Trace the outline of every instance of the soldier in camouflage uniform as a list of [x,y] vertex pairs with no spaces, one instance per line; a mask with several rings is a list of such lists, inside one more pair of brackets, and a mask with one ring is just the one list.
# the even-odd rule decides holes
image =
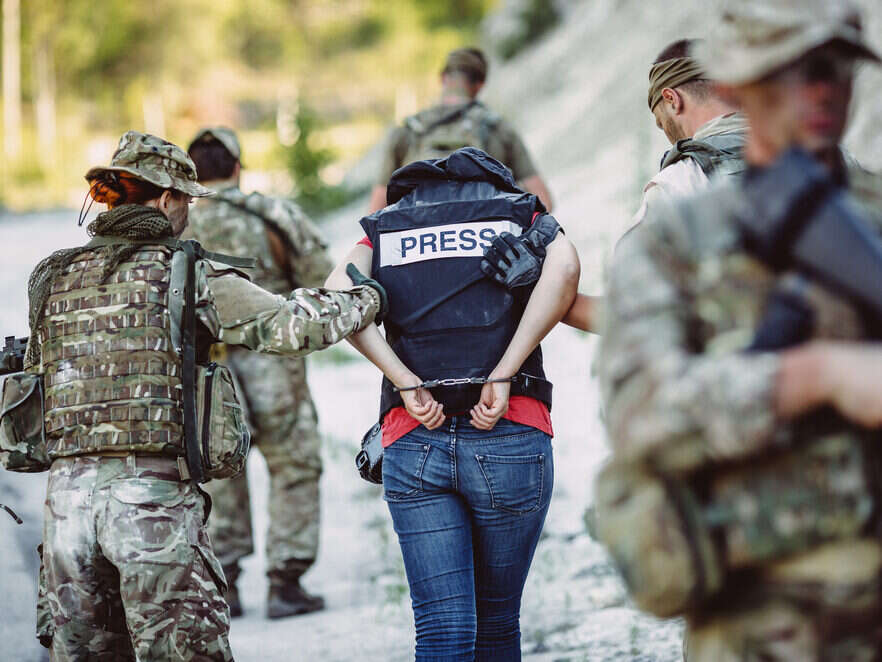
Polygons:
[[405,119],[403,125],[394,129],[387,138],[382,164],[371,196],[369,212],[373,212],[386,206],[386,188],[393,172],[404,165],[415,161],[445,157],[461,147],[474,146],[488,153],[509,168],[520,188],[538,196],[550,213],[552,205],[550,194],[545,183],[539,175],[519,135],[506,121],[476,99],[485,82],[487,71],[487,62],[483,53],[474,47],[453,50],[448,56],[441,74],[442,95],[439,103]]
[[[719,182],[693,198],[659,206],[620,242],[611,265],[606,322],[597,361],[614,459],[597,480],[598,529],[624,574],[636,603],[658,615],[686,615],[688,660],[716,662],[774,660],[876,660],[882,647],[880,580],[882,549],[870,521],[881,478],[871,470],[877,438],[867,445],[864,429],[882,422],[882,348],[865,340],[867,332],[853,303],[828,287],[788,271],[777,273],[747,250],[736,218],[745,218],[748,186],[793,145],[806,150],[823,164],[877,231],[882,233],[882,180],[847,161],[838,145],[846,120],[856,60],[879,60],[863,41],[859,14],[844,0],[736,0],[723,10],[721,33],[696,54],[713,79],[721,82],[742,106],[750,126],[745,153],[750,168],[744,181]],[[773,293],[797,285],[814,318],[809,341],[781,351],[746,351]],[[823,406],[835,409],[843,423],[827,413],[822,420],[803,416]]]
[[[266,460],[270,476],[270,520],[266,549],[270,587],[267,602],[267,616],[277,618],[315,611],[325,606],[323,600],[302,590],[299,577],[315,562],[319,539],[319,480],[322,469],[316,411],[307,385],[305,361],[301,357],[282,361],[231,346],[224,360],[236,375],[249,409],[253,445],[258,447]],[[246,195],[238,188],[242,154],[237,137],[229,128],[209,128],[199,132],[187,150],[197,167],[200,182],[218,194],[199,201],[190,213],[189,226],[184,236],[193,237],[208,249],[232,255],[256,257],[259,265],[249,273],[255,283],[275,294],[286,294],[296,287],[320,287],[333,268],[318,230],[293,201],[253,193]],[[233,617],[243,614],[235,581],[240,573],[239,560],[253,552],[252,524],[247,476],[243,473],[232,479],[212,482],[206,487],[214,502],[209,529],[215,552],[222,563],[229,586],[226,596]]]
[[[50,460],[42,553],[46,581],[38,609],[39,636],[50,640],[52,660],[231,660],[228,608],[222,596],[227,581],[211,547],[205,524],[206,500],[183,466],[181,360],[173,345],[172,297],[179,294],[170,287],[171,240],[185,229],[190,198],[212,194],[197,182],[195,166],[181,149],[159,138],[130,131],[124,135],[109,167],[93,168],[87,175],[93,197],[111,207],[88,226],[95,239],[84,247],[58,251],[38,264],[30,281],[31,331],[25,369],[43,374],[45,393],[45,432]],[[212,339],[272,354],[298,356],[329,346],[372,322],[380,305],[380,291],[366,285],[346,292],[298,289],[287,299],[259,288],[236,271],[201,260],[196,263],[197,356],[206,356]],[[107,239],[139,242],[106,245]]]

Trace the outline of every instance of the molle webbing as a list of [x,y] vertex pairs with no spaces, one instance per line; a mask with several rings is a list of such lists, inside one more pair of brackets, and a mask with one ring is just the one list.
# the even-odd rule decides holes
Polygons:
[[61,271],[53,283],[40,333],[46,388],[46,427],[51,458],[93,452],[125,450],[148,452],[180,453],[183,449],[180,361],[172,346],[170,316],[168,310],[171,246],[157,249],[155,245],[133,252],[103,284],[99,276],[105,268],[103,252],[86,251]]

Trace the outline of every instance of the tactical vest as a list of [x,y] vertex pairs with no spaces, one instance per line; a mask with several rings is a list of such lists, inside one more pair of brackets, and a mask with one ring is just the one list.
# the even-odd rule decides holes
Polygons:
[[[771,439],[764,442],[765,453],[743,451],[747,440],[735,439],[712,446],[697,430],[695,436],[674,440],[638,459],[616,458],[602,470],[596,481],[598,535],[623,573],[634,601],[643,609],[661,617],[700,612],[702,605],[719,593],[737,587],[739,573],[770,571],[782,585],[788,562],[799,557],[819,571],[849,562],[849,550],[860,538],[875,535],[882,484],[882,459],[877,434],[848,423],[831,411],[824,409],[789,423],[778,423]],[[861,314],[847,299],[818,283],[809,283],[796,274],[778,274],[743,250],[741,236],[733,219],[743,201],[737,186],[727,182],[676,206],[681,215],[663,232],[684,237],[684,253],[677,258],[693,266],[688,288],[694,299],[691,340],[695,354],[723,358],[749,347],[771,297],[783,292],[799,292],[814,312],[808,337],[852,341],[867,337]],[[882,214],[868,207],[876,231],[882,232]],[[792,581],[808,585],[812,577],[803,574]],[[825,554],[823,563],[810,561],[815,553]]]
[[463,147],[472,146],[487,152],[489,137],[500,121],[500,117],[481,103],[475,100],[461,106],[455,107],[430,122],[422,113],[405,118],[404,124],[411,132],[413,136],[403,162],[405,164],[417,161],[442,158]]
[[722,134],[712,135],[700,140],[690,139],[684,139],[677,142],[663,157],[660,168],[662,170],[688,157],[694,160],[709,179],[713,174],[732,175],[740,175],[747,169],[743,157],[743,149],[747,138],[743,133],[731,132]]
[[[220,190],[217,195],[196,205],[191,208],[189,225],[184,234],[184,238],[192,237],[211,250],[239,257],[255,257],[258,265],[248,273],[254,282],[274,294],[288,295],[295,286],[273,258],[267,238],[267,224],[272,223],[244,206],[245,195],[236,188]],[[287,237],[283,229],[275,227],[275,231],[281,236]]]
[[[392,205],[360,221],[373,246],[372,276],[387,290],[391,312],[385,320],[387,341],[404,364],[423,380],[487,377],[502,357],[519,323],[524,310],[508,292],[485,277],[478,267],[484,250],[496,235],[506,230],[517,236],[530,226],[535,212],[542,207],[535,196],[519,192],[503,192],[487,181],[439,181],[421,184]],[[522,365],[511,391],[512,395],[528,395],[551,405],[551,384],[545,380],[541,350],[538,346]],[[448,414],[466,412],[479,401],[481,386],[457,385],[432,388],[433,397],[444,405]],[[381,397],[381,417],[391,408],[403,404],[390,381],[384,378]]]
[[172,346],[169,300],[171,249],[151,246],[137,252],[103,283],[99,284],[104,261],[101,252],[83,252],[54,282],[46,306],[45,320],[39,332],[45,377],[45,423],[50,458],[112,450],[183,455],[181,363]]

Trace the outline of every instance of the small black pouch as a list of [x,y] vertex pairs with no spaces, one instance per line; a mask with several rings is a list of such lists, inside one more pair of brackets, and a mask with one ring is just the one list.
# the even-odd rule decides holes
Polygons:
[[381,423],[376,423],[364,436],[361,443],[361,449],[356,456],[355,460],[356,466],[362,478],[367,481],[376,484],[382,484],[382,466],[383,452]]

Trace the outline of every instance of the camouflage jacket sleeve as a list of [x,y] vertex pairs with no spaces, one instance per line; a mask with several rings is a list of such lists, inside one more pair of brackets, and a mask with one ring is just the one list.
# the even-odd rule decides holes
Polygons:
[[647,459],[669,470],[690,470],[707,463],[746,456],[766,448],[777,426],[773,399],[778,367],[777,355],[736,352],[708,354],[697,351],[691,335],[699,321],[690,287],[698,266],[689,259],[688,238],[676,235],[662,217],[674,209],[664,205],[631,231],[618,244],[610,268],[605,323],[595,366],[599,375],[609,434],[615,455],[628,459]]
[[327,252],[327,245],[321,233],[317,227],[294,201],[285,198],[266,196],[256,193],[252,193],[244,198],[244,204],[247,209],[272,223],[287,236],[293,249],[293,253],[289,258],[295,282],[301,287],[318,287],[322,285],[334,266]]
[[208,279],[221,325],[220,340],[225,343],[244,346],[255,351],[292,356],[300,356],[326,348],[362,329],[373,321],[379,307],[378,296],[368,287],[357,287],[344,291],[300,288],[294,291],[288,299],[270,293],[236,274],[225,272],[216,272]]

